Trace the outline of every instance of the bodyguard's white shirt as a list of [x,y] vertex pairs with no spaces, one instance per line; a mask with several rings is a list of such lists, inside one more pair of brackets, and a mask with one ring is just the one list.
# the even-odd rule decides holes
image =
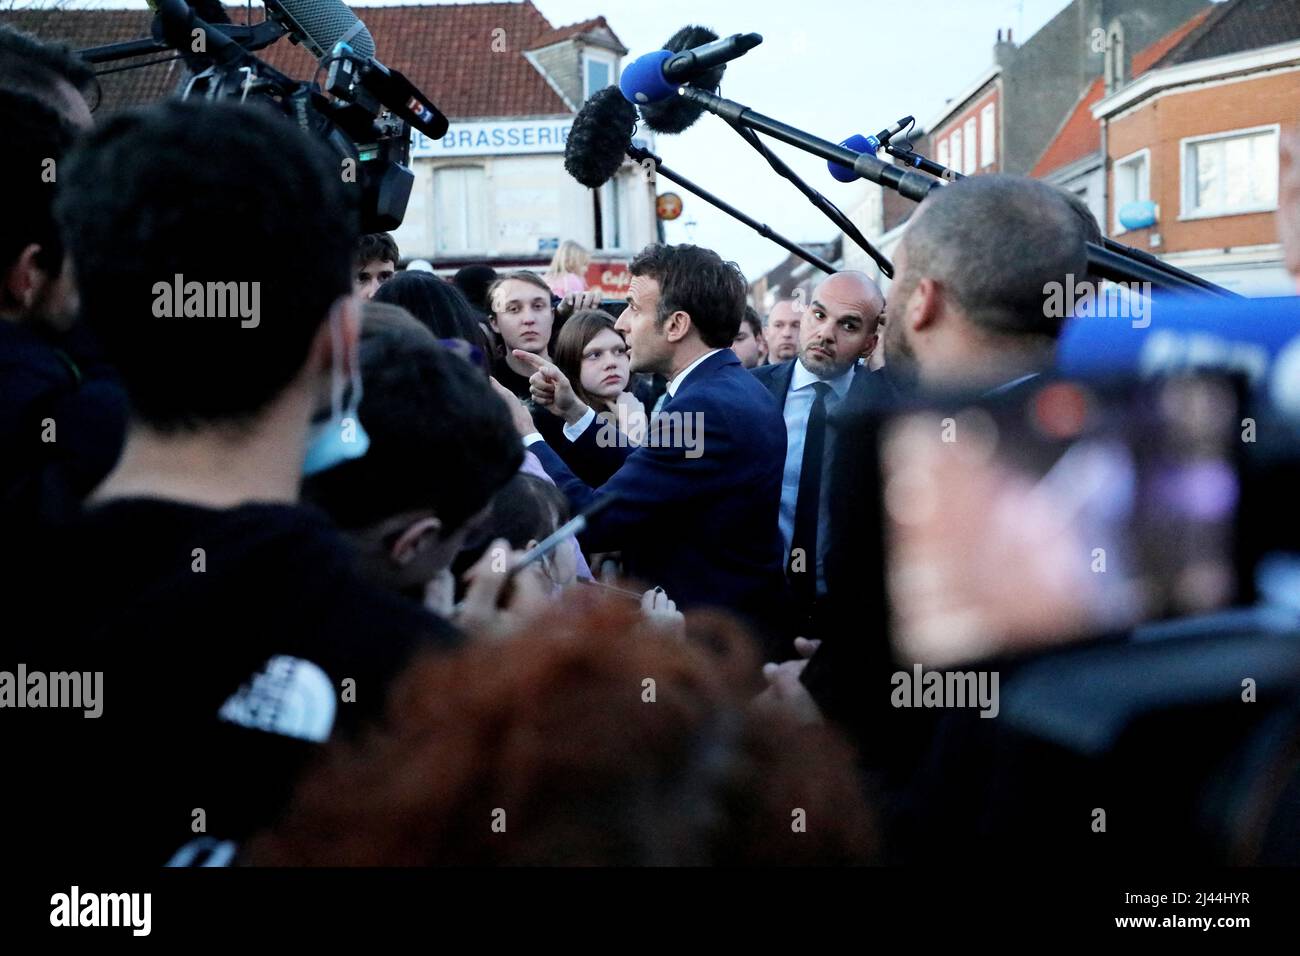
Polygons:
[[[796,358],[789,387],[785,399],[783,413],[787,431],[787,452],[783,474],[779,519],[780,528],[784,541],[788,564],[794,529],[795,515],[808,421],[816,394],[813,385],[820,380]],[[832,390],[824,399],[828,416],[848,392],[858,367],[856,363],[840,376],[826,381]],[[823,581],[821,554],[825,550],[827,529],[827,496],[821,495],[819,508],[817,574],[819,592]],[[825,462],[829,457],[829,441],[824,447],[823,480],[827,477]]]

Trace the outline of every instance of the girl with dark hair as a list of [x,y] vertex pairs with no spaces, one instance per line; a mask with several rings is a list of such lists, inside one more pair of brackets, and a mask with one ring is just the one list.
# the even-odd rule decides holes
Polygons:
[[[404,271],[392,277],[375,292],[373,300],[399,306],[407,310],[448,347],[454,341],[466,342],[471,346],[471,361],[485,369],[491,349],[478,321],[479,317],[459,289],[435,275],[424,272]],[[472,357],[473,349],[478,351],[477,359]]]

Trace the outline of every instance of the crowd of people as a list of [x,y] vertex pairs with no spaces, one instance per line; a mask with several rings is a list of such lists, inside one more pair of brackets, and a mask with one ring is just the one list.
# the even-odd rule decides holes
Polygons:
[[[864,273],[839,271],[759,317],[740,269],[715,251],[691,245],[651,245],[632,258],[627,301],[607,302],[584,284],[589,253],[566,241],[545,274],[468,266],[451,277],[406,268],[391,235],[359,235],[356,200],[321,143],[263,105],[172,101],[96,119],[86,103],[95,76],[68,50],[7,30],[0,32],[0,121],[10,145],[0,157],[9,204],[0,245],[0,517],[8,531],[2,577],[7,617],[0,671],[103,675],[103,711],[94,720],[33,705],[6,712],[25,783],[7,794],[18,852],[139,865],[836,864],[900,860],[991,839],[1069,812],[1086,840],[1091,796],[1032,790],[1029,758],[979,718],[892,710],[890,675],[902,666],[883,636],[888,613],[867,588],[880,531],[863,462],[873,421],[926,396],[962,394],[974,402],[1015,402],[1053,378],[1054,348],[1067,320],[1043,308],[1044,288],[1069,276],[1090,282],[1087,245],[1100,231],[1059,189],[1022,176],[982,175],[944,189],[917,208],[897,250],[888,294]],[[1284,239],[1299,282],[1300,171],[1286,164]],[[214,287],[253,287],[256,319],[210,311]],[[159,314],[156,286],[174,282],[198,296],[195,312]],[[1095,850],[1023,832],[1009,845],[1062,858]],[[1209,855],[1181,815],[1166,844]],[[1034,814],[980,817],[977,808],[1001,798]]]

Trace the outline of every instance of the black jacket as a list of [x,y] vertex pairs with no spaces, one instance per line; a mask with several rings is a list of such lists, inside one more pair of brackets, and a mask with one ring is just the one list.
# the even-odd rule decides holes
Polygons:
[[127,410],[126,396],[112,369],[102,360],[86,332],[80,328],[64,336],[49,335],[28,326],[0,320],[0,448],[0,515],[7,521],[37,522],[56,517],[87,495],[115,465],[125,437]]

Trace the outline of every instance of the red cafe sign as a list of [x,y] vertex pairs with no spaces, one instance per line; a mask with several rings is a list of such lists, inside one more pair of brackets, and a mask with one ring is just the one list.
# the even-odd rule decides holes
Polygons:
[[626,298],[631,279],[626,261],[612,262],[600,262],[592,261],[588,267],[586,278],[588,290],[600,290],[606,299],[622,300]]

